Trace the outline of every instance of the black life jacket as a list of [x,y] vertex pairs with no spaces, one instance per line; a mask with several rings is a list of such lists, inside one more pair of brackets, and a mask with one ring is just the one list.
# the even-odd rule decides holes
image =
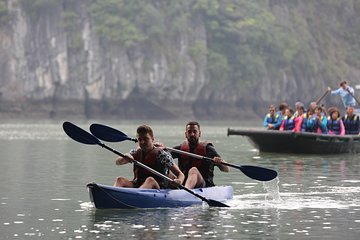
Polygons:
[[351,117],[347,115],[346,115],[342,118],[345,129],[345,134],[351,134],[355,135],[359,134],[359,117],[355,114]]
[[340,133],[340,118],[338,118],[335,120],[333,120],[330,116],[328,117],[327,126],[328,130],[330,130],[336,134],[337,135],[341,134]]

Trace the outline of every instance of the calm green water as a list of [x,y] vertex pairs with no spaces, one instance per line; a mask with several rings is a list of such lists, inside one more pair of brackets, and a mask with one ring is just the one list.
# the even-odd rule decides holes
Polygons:
[[[174,209],[136,210],[96,210],[90,205],[86,184],[93,181],[111,185],[117,175],[132,177],[131,165],[117,167],[114,163],[116,155],[98,146],[83,145],[68,138],[63,132],[61,122],[14,123],[0,123],[0,239],[176,239],[196,238],[211,239],[215,238],[224,239],[357,239],[360,231],[360,163],[359,155],[305,155],[259,154],[244,137],[236,136],[226,137],[227,128],[241,126],[233,123],[202,123],[203,140],[212,141],[223,158],[232,163],[262,166],[277,170],[279,174],[279,186],[280,199],[276,197],[276,181],[268,192],[262,184],[247,177],[238,170],[234,169],[228,174],[216,171],[216,185],[229,184],[234,187],[234,200],[227,203],[232,207],[227,209],[211,208],[204,206]],[[176,145],[184,139],[184,122],[151,122],[157,140],[168,146]],[[137,125],[144,122],[135,122],[113,123],[108,124],[133,136]],[[118,144],[107,144],[123,153],[135,146],[131,141]],[[73,122],[87,130],[92,122]]]

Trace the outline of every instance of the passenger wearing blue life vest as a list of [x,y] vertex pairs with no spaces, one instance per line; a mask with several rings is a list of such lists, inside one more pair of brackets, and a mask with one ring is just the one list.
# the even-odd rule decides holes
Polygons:
[[[154,135],[152,129],[146,125],[142,125],[137,128],[137,138],[139,147],[137,149],[133,149],[123,157],[119,157],[116,161],[116,165],[122,165],[133,161],[134,159],[142,163],[164,175],[168,175],[171,171],[175,176],[174,183],[180,185],[184,182],[185,177],[178,167],[175,163],[170,153],[166,151],[161,147],[156,147],[154,144]],[[169,186],[169,182],[145,169],[134,164],[133,170],[134,174],[134,179],[131,181],[123,177],[118,177],[113,185],[117,187],[142,188],[153,189],[176,187],[177,186]]]
[[213,159],[212,161],[208,161],[205,159],[198,159],[185,154],[181,154],[173,152],[172,153],[173,158],[178,158],[178,164],[180,169],[185,175],[185,182],[184,186],[188,188],[196,188],[216,186],[215,185],[213,180],[214,176],[214,167],[216,166],[223,172],[229,172],[229,167],[220,163],[225,162],[220,156],[215,149],[212,143],[204,141],[200,141],[201,132],[199,123],[194,121],[186,123],[186,128],[185,135],[186,139],[183,143],[173,148],[187,152]]
[[290,131],[294,130],[295,126],[295,119],[294,112],[291,108],[287,108],[285,111],[284,117],[281,124],[280,129],[280,131]]
[[347,80],[346,82],[345,80],[340,82],[340,88],[336,89],[338,90],[333,90],[329,87],[328,86],[328,91],[331,91],[331,95],[337,96],[335,95],[340,95],[345,108],[346,108],[349,106],[355,106],[356,102],[353,96],[354,96],[354,89],[348,85]]
[[317,106],[315,109],[315,113],[310,117],[309,118],[307,124],[307,128],[308,128],[310,132],[326,134],[328,133],[327,124],[327,117],[322,114],[323,110],[321,106]]
[[345,135],[345,130],[343,122],[341,118],[340,117],[340,112],[337,107],[332,107],[328,109],[329,116],[327,118],[327,126],[329,134],[336,135]]
[[281,124],[282,118],[279,114],[276,113],[276,109],[274,105],[270,105],[269,108],[269,113],[267,114],[266,115],[264,119],[264,127],[265,127],[270,130],[277,130],[279,129]]
[[355,135],[359,135],[360,129],[360,123],[359,116],[355,114],[354,113],[354,107],[352,106],[348,106],[346,110],[346,114],[343,118],[342,116],[342,120],[344,124],[345,130],[345,134]]

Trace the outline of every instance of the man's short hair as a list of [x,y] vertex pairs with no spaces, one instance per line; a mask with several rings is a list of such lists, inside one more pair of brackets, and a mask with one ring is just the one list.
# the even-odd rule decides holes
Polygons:
[[279,110],[281,111],[287,108],[288,108],[288,104],[284,102],[282,102],[279,106]]
[[344,80],[340,82],[340,83],[341,88],[343,85],[347,84],[347,82],[348,81]]
[[154,137],[153,131],[150,126],[146,125],[142,125],[138,127],[137,130],[137,134],[140,135],[144,135],[148,133],[153,139]]
[[199,130],[200,128],[200,124],[196,121],[191,121],[187,123],[186,126],[187,127],[189,125],[194,125],[198,126]]

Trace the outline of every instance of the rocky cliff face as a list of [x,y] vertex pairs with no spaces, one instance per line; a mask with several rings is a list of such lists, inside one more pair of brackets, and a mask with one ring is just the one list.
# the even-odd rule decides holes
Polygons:
[[[88,12],[87,1],[78,1],[67,5],[65,0],[62,4],[52,5],[50,9],[41,11],[41,15],[32,16],[26,12],[18,1],[12,0],[7,3],[11,22],[2,30],[0,43],[1,51],[0,55],[2,69],[0,78],[1,88],[1,112],[44,112],[52,115],[73,113],[82,115],[95,116],[99,114],[115,114],[119,111],[127,114],[122,116],[134,117],[138,114],[136,108],[143,106],[150,108],[141,110],[144,117],[152,116],[155,118],[176,116],[178,109],[190,111],[187,115],[192,115],[191,108],[181,107],[197,100],[200,92],[206,84],[205,70],[206,62],[206,57],[195,63],[187,53],[187,49],[192,42],[202,42],[206,45],[206,33],[202,22],[191,22],[195,32],[191,34],[184,33],[168,40],[164,47],[171,48],[178,61],[176,74],[172,73],[172,58],[162,53],[157,53],[155,49],[147,49],[146,45],[135,46],[130,50],[120,45],[112,45],[104,46],[93,29],[92,19]],[[73,23],[80,36],[80,47],[74,51],[71,45],[69,33],[64,27],[64,12],[75,8],[77,15]],[[173,102],[175,109],[170,109]]]
[[[237,85],[231,80],[214,87],[207,68],[208,60],[206,52],[210,40],[208,22],[200,15],[187,15],[183,21],[187,27],[159,40],[155,37],[147,36],[139,43],[128,46],[121,41],[116,43],[107,41],[100,37],[87,0],[71,1],[49,1],[48,5],[35,9],[19,0],[7,0],[6,5],[8,19],[0,29],[0,114],[51,117],[64,117],[70,114],[89,117],[148,118],[219,118],[253,116],[253,112],[261,116],[266,110],[265,104],[287,100],[291,103],[299,99],[304,101],[322,94],[330,79],[319,66],[322,61],[336,61],[343,74],[330,81],[335,84],[340,76],[357,80],[360,73],[351,60],[345,59],[335,50],[343,41],[336,31],[345,22],[359,23],[357,14],[356,1],[345,1],[343,6],[334,6],[334,9],[340,9],[344,19],[334,20],[333,16],[326,16],[320,5],[316,10],[299,0],[295,5],[270,0],[262,7],[268,9],[279,22],[285,21],[294,25],[288,31],[296,31],[300,28],[309,35],[305,37],[307,47],[311,48],[314,58],[314,74],[308,75],[302,73],[302,67],[296,64],[280,66],[275,71],[269,67],[272,61],[270,58],[264,65],[265,73],[253,83]],[[311,31],[327,21],[335,21],[321,31],[330,39],[326,44],[334,51],[326,52],[320,39],[314,39],[314,35]],[[165,29],[171,29],[175,21],[170,19],[165,23]],[[205,51],[194,55],[194,49]],[[310,8],[317,13],[308,12]],[[185,4],[184,11],[190,6]],[[154,1],[155,5],[160,2]]]

